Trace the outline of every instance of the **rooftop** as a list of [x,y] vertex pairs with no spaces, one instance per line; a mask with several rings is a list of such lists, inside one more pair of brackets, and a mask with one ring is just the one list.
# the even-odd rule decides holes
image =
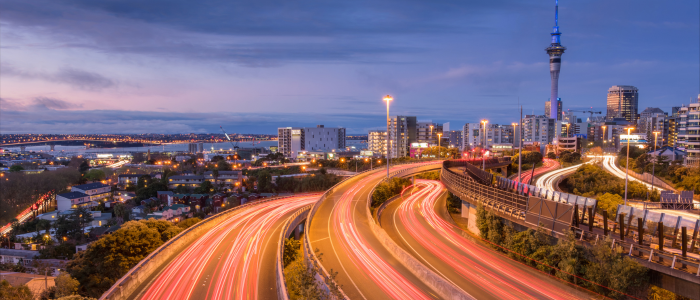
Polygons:
[[59,196],[69,199],[76,199],[84,197],[88,197],[88,195],[81,192],[70,192],[66,193],[56,195]]
[[94,183],[90,183],[81,185],[74,186],[71,188],[77,188],[83,190],[88,190],[101,188],[105,187],[109,187],[108,185],[98,182],[92,182]]

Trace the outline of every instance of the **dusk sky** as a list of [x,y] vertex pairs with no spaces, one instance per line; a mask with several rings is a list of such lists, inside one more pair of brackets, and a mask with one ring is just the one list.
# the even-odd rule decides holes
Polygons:
[[[276,127],[324,125],[346,127],[348,134],[366,133],[368,129],[385,128],[386,108],[381,98],[388,93],[394,97],[390,114],[417,116],[419,120],[451,123],[452,129],[485,118],[492,123],[509,124],[518,120],[518,98],[526,114],[543,114],[550,87],[548,57],[544,50],[549,44],[554,18],[554,1],[491,0],[475,1],[290,1],[72,0],[0,0],[0,133],[167,133],[218,132],[221,124],[230,133],[276,133]],[[664,1],[560,0],[561,44],[568,48],[562,59],[559,93],[566,109],[592,108],[605,112],[606,91],[613,85],[633,85],[639,88],[640,111],[651,105],[667,111],[697,97],[700,87],[700,5],[698,0]]]

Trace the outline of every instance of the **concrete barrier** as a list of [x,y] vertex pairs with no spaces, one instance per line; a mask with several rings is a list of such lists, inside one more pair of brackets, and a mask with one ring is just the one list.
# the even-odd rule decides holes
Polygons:
[[124,300],[130,297],[135,292],[137,288],[152,276],[157,269],[174,256],[180,253],[186,247],[234,213],[240,210],[258,204],[282,199],[290,197],[277,197],[248,203],[217,214],[211,217],[205,219],[180,233],[166,242],[154,251],[132,268],[107,291],[100,298],[100,300]]
[[[371,196],[374,190],[374,187],[368,196],[365,208],[370,227],[373,233],[386,249],[405,267],[429,287],[435,291],[442,298],[448,299],[471,300],[475,298],[433,271],[416,259],[397,244],[375,221],[370,210]],[[390,174],[391,177],[404,176],[431,170],[425,166],[419,166],[411,169],[398,171]]]
[[309,204],[301,208],[290,217],[285,224],[280,234],[278,242],[278,248],[276,272],[277,280],[277,285],[278,299],[283,300],[290,299],[287,291],[284,273],[283,259],[285,243],[286,238],[290,235],[301,222],[303,220],[307,217],[307,213],[313,205]]

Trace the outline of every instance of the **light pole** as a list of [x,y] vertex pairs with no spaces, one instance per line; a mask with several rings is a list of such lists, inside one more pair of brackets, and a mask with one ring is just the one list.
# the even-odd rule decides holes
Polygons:
[[430,135],[429,139],[432,140],[432,131],[434,126],[433,125],[429,125],[430,129]]
[[566,126],[567,130],[566,131],[566,136],[568,139],[569,135],[569,128],[570,124],[567,123]]
[[393,99],[389,94],[382,99],[387,102],[386,103],[387,109],[387,156],[387,180],[389,180],[389,173],[390,155],[390,151],[391,149],[389,148],[390,140],[389,135],[390,137],[390,130],[389,132],[390,127],[389,108],[390,101],[394,100]]
[[[522,153],[522,142],[521,133],[522,132],[518,131],[518,137],[519,141],[518,145],[519,153],[518,158],[519,156],[518,175],[518,182],[520,182],[521,171],[521,167]],[[520,125],[517,123],[513,123],[511,124],[515,127],[513,128],[519,128],[516,126]],[[514,130],[514,134],[515,136],[515,132]]]
[[483,150],[482,159],[482,169],[485,170],[485,157],[486,139],[487,132],[486,130],[486,126],[488,122],[488,120],[484,119],[480,122],[483,124],[483,147],[482,152]]
[[441,155],[441,151],[440,146],[442,133],[437,133],[438,137],[438,156],[440,159]]
[[603,137],[602,135],[604,144],[605,147],[606,139],[605,131],[607,126],[604,125],[600,127],[603,129]]
[[626,167],[625,186],[625,192],[624,205],[627,205],[627,198],[628,186],[629,156],[630,138],[631,130],[635,128],[633,127],[628,127],[624,129],[626,129],[628,134],[627,137],[627,142],[628,140],[627,147],[627,152]]
[[[654,186],[655,170],[655,166],[658,156],[659,155],[654,155],[652,165],[652,173],[651,188],[651,192],[653,192]],[[653,132],[654,136],[654,151],[655,153],[656,149],[658,134],[660,133],[659,131],[655,131]],[[650,200],[649,198],[648,196],[648,200]]]

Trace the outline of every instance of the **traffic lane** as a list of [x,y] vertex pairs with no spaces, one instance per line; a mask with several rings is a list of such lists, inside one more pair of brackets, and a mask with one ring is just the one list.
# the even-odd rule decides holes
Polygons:
[[[263,242],[270,234],[275,224],[279,225],[279,219],[292,213],[297,209],[316,200],[317,197],[298,197],[263,203],[243,209],[236,218],[229,218],[217,227],[211,230],[180,254],[156,279],[140,298],[149,299],[211,299],[230,298],[234,296],[254,299],[258,298],[259,274],[262,274],[261,266]],[[268,273],[274,273],[274,265]],[[268,260],[275,262],[276,257]],[[275,239],[279,237],[279,231]]]
[[[350,191],[362,178],[352,178],[350,182],[329,195],[328,199],[321,204],[311,223],[309,234],[312,249],[319,249],[322,254],[322,264],[327,271],[337,272],[336,281],[341,287],[344,293],[351,299],[383,299],[390,298],[378,284],[372,280],[364,270],[355,265],[350,256],[355,254],[344,247],[336,234],[329,234],[336,230],[331,217],[335,209],[336,203],[341,200],[342,195]],[[358,224],[363,235],[373,237],[368,245],[378,253],[390,265],[406,276],[411,276],[411,282],[419,283],[421,289],[434,298],[438,298],[432,291],[415,277],[397,261],[393,257],[376,239],[369,229],[366,218],[359,218],[353,223]],[[363,194],[355,199],[353,205],[353,213],[354,217],[366,215],[362,205],[366,205],[366,198],[373,186],[385,177],[381,177],[374,180],[362,188]]]
[[[175,255],[170,258],[163,263],[149,276],[144,280],[142,282],[131,295],[128,299],[130,300],[135,299],[140,299],[143,297],[143,293],[152,285],[156,278],[157,278],[162,274],[163,270],[170,266],[171,263],[179,257],[179,255]],[[231,214],[230,218],[237,218],[244,214],[245,210],[241,209]],[[191,246],[192,245],[188,245],[185,249]],[[183,252],[186,250],[182,250]]]
[[[382,224],[392,224],[393,226],[384,225],[387,230],[392,226],[392,238],[402,240],[403,247],[438,273],[478,299],[502,299],[506,298],[517,299],[534,297],[539,298],[558,298],[562,299],[581,298],[590,298],[591,296],[574,289],[562,282],[551,278],[528,267],[502,256],[491,249],[472,242],[469,248],[459,247],[445,237],[444,233],[434,230],[430,224],[423,218],[419,206],[423,204],[417,200],[409,210],[415,217],[409,225],[413,228],[423,228],[420,238],[429,237],[421,241],[416,239],[416,234],[410,232],[400,217],[401,212],[399,202],[391,205],[392,211],[382,215]],[[435,211],[438,216],[446,217],[447,211],[445,205],[446,193],[443,193],[436,205],[439,209]],[[470,249],[473,245],[479,247]],[[488,264],[485,258],[491,260]],[[548,288],[542,289],[543,285]]]

